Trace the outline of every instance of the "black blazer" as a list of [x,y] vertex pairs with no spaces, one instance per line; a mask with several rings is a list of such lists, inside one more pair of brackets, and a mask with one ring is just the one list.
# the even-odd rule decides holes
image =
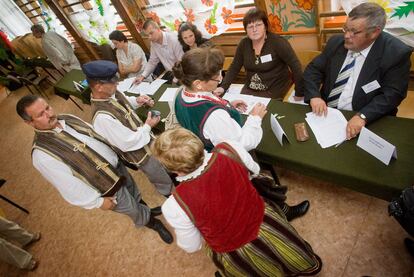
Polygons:
[[[373,45],[363,65],[355,87],[352,102],[352,106],[353,110],[364,114],[367,118],[367,124],[385,115],[395,115],[399,104],[406,97],[411,63],[410,56],[412,52],[411,48],[396,38],[389,34],[382,32]],[[309,103],[311,98],[320,97],[326,101],[329,94],[332,89],[346,56],[348,50],[344,48],[344,39],[342,34],[331,38],[328,42],[323,52],[312,61],[306,68],[303,75],[305,84],[305,102]],[[363,91],[362,86],[377,80],[381,87],[367,94]]]

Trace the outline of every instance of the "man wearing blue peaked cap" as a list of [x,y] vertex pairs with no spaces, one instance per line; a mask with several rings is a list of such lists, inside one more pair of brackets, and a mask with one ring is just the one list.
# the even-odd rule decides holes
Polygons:
[[[130,97],[125,95],[117,90],[117,65],[109,61],[100,60],[87,63],[83,66],[83,70],[87,77],[88,82],[91,89],[92,124],[96,132],[107,140],[114,148],[118,149],[122,159],[126,165],[133,169],[141,169],[147,176],[150,181],[162,195],[167,196],[171,193],[173,183],[170,177],[162,165],[154,158],[150,154],[148,145],[151,140],[151,128],[155,126],[160,120],[160,116],[151,116],[150,111],[144,123],[134,111],[141,106],[147,106],[152,107],[155,103],[150,97],[143,95],[136,97]],[[137,223],[155,230],[165,242],[171,243],[173,239],[171,235],[161,222],[155,216],[160,215],[161,211],[160,207],[149,209],[145,202],[141,198],[140,192],[134,184],[131,194],[135,199],[135,204],[141,212],[137,218]]]
[[116,74],[118,70],[118,66],[114,63],[110,61],[104,60],[96,60],[98,61],[94,61],[84,64],[82,67],[83,71],[87,77],[88,80],[92,80],[99,81],[103,83],[116,83],[118,80],[118,76],[117,78]]

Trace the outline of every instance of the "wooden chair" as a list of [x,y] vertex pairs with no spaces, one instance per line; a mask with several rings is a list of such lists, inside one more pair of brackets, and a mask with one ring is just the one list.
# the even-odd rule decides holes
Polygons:
[[296,54],[302,66],[302,70],[305,70],[306,66],[317,56],[322,53],[320,52],[322,51],[306,50],[304,51],[297,51]]
[[[321,53],[321,51],[307,50],[303,51],[297,51],[296,54],[302,66],[302,70],[305,70],[306,66],[317,56]],[[283,100],[284,102],[288,102],[288,100],[291,95],[294,91],[294,83],[290,88],[288,92],[285,96]]]
[[26,86],[31,93],[34,94],[32,88],[34,88],[34,90],[38,92],[39,95],[44,96],[48,99],[50,99],[49,98],[46,93],[42,92],[42,90],[40,86],[40,83],[43,81],[47,81],[49,84],[54,85],[48,80],[48,76],[44,75],[40,75],[33,79],[32,80],[30,79],[25,77],[19,76],[16,78],[25,86]]

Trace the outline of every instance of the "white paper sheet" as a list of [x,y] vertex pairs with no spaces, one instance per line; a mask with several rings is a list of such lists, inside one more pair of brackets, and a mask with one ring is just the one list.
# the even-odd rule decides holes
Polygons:
[[158,90],[167,80],[161,79],[157,79],[150,83],[150,90],[143,94],[150,95],[154,95]]
[[[128,92],[140,95],[154,95],[158,90],[166,81],[166,80],[161,79],[157,79],[152,82],[142,82],[138,85],[134,85],[126,90]],[[124,85],[125,84],[122,84],[122,89]],[[129,79],[124,80],[125,81]]]
[[161,97],[159,98],[158,102],[172,102],[174,100],[176,93],[179,88],[167,88]]
[[326,148],[337,144],[343,142],[346,138],[346,131],[347,121],[343,115],[338,109],[328,108],[327,116],[318,116],[311,112],[307,113],[305,119],[315,136],[318,142],[322,148]]
[[266,106],[268,105],[271,99],[269,98],[259,97],[250,95],[238,94],[230,94],[226,93],[223,97],[223,99],[225,99],[231,102],[235,100],[243,100],[247,105],[247,110],[242,114],[248,115],[253,108],[257,103],[261,103],[265,105]]
[[118,83],[117,88],[118,91],[123,92],[128,91],[132,84],[135,79],[135,77],[131,77],[133,78],[129,78],[125,79],[122,81]]
[[244,85],[242,84],[231,84],[226,93],[233,94],[240,94],[242,89]]

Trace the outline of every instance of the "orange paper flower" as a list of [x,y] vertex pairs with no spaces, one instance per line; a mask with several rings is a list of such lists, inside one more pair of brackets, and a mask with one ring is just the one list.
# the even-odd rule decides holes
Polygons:
[[186,21],[191,23],[195,21],[195,16],[193,12],[193,9],[189,9],[185,8],[184,13],[187,19],[188,20]]
[[282,30],[281,22],[278,16],[273,14],[268,14],[268,18],[270,26],[270,31],[274,33],[279,32],[283,31]]
[[209,7],[212,6],[213,6],[214,1],[212,0],[201,0],[202,4],[203,4]]
[[143,26],[144,22],[140,17],[135,24],[136,27],[139,32],[141,32],[143,30]]
[[271,4],[272,2],[275,6],[279,4],[280,2],[280,0],[271,0]]
[[180,25],[182,22],[177,19],[176,19],[174,23],[175,29],[177,32],[179,29]]
[[229,10],[224,7],[223,6],[221,15],[223,19],[225,24],[232,24],[234,21],[232,17],[233,17],[232,12],[232,10]]
[[315,1],[311,0],[296,0],[296,2],[300,8],[302,8],[306,10],[311,10],[313,7],[313,2]]
[[157,13],[151,11],[151,13],[150,11],[147,15],[147,18],[150,18],[157,23],[158,23],[159,26],[160,24],[160,19],[157,14]]
[[218,29],[216,25],[212,24],[211,25],[211,20],[209,19],[208,18],[205,22],[204,26],[208,33],[213,34],[215,34],[216,33]]

